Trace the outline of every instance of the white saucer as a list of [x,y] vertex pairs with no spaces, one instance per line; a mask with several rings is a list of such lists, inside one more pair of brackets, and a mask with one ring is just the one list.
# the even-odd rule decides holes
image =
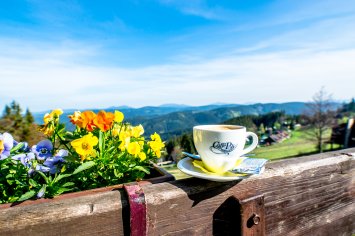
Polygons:
[[227,172],[222,174],[220,174],[209,172],[204,172],[199,168],[195,167],[192,163],[194,161],[190,158],[184,158],[178,162],[177,167],[183,172],[188,175],[199,178],[203,179],[212,180],[210,181],[224,182],[237,180],[244,179],[250,176],[251,175],[241,176],[239,175],[241,174],[235,174],[231,172]]

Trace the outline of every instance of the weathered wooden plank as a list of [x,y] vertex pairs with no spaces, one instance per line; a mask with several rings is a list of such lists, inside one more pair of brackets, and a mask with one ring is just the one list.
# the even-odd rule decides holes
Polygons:
[[108,191],[100,192],[90,191],[78,194],[68,194],[63,197],[56,198],[52,200],[45,199],[34,202],[27,202],[22,206],[21,204],[12,207],[4,206],[0,210],[0,236],[17,235],[39,235],[37,236],[58,235],[124,235],[124,224],[122,216],[123,210],[128,204],[119,189],[114,191]]
[[[130,231],[130,217],[128,201],[122,185],[117,185],[104,188],[100,188],[81,192],[65,194],[53,199],[42,199],[34,201],[26,201],[16,205],[4,204],[0,205],[0,236],[15,235],[95,235],[129,235]],[[143,184],[148,184],[157,183],[174,180],[173,176],[165,171],[157,167],[151,171],[150,179],[140,182]]]
[[[355,230],[354,218],[355,214],[354,198],[355,194],[355,181],[354,172],[355,168],[354,149],[341,151],[349,154],[329,153],[318,155],[295,158],[268,164],[266,172],[262,175],[252,177],[246,180],[223,183],[213,182],[194,178],[166,183],[143,186],[147,205],[148,235],[239,235],[241,231],[240,201],[261,193],[264,194],[266,235],[348,235]],[[25,202],[16,206],[0,205],[0,235],[129,235],[129,208],[126,194],[118,187],[86,191],[79,193],[66,194],[57,198]]]
[[[349,234],[355,230],[355,226],[347,217],[353,216],[355,212],[354,197],[354,157],[350,154],[341,156],[338,152],[291,159],[268,164],[265,174],[238,182],[218,183],[195,179],[190,179],[151,186],[144,186],[148,212],[148,235],[229,235],[238,235],[240,228],[240,218],[238,214],[240,206],[231,196],[243,198],[257,192],[265,194],[266,226],[267,235],[313,235],[318,230],[320,235],[336,235]],[[355,149],[344,150],[349,153],[355,153]],[[225,230],[221,233],[223,226]]]

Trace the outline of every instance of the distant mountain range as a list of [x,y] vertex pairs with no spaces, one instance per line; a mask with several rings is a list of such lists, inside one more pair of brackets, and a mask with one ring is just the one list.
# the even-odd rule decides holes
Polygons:
[[[148,106],[140,108],[133,108],[125,106],[115,107],[110,107],[104,110],[111,112],[115,110],[119,110],[123,112],[125,116],[125,120],[134,125],[142,124],[145,129],[145,134],[149,135],[154,132],[159,133],[164,140],[175,135],[179,135],[187,131],[191,131],[193,126],[201,124],[217,124],[232,118],[244,115],[256,115],[279,111],[283,111],[287,114],[294,115],[300,114],[306,109],[306,103],[300,102],[289,102],[287,103],[259,103],[250,105],[228,104],[214,104],[203,106],[191,106],[176,104],[167,104],[160,106]],[[76,110],[71,109],[69,110],[64,110],[61,122],[68,124],[70,124],[68,116]],[[35,122],[39,124],[43,124],[43,116],[46,112],[33,113],[35,118]],[[102,109],[91,109],[95,112],[97,112]]]

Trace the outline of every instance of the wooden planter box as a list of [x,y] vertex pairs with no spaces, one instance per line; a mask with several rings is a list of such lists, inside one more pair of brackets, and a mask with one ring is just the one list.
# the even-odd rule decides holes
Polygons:
[[[101,228],[105,229],[105,235],[123,235],[124,230],[129,231],[129,204],[127,200],[127,194],[123,186],[155,184],[175,180],[174,176],[164,170],[156,165],[155,166],[148,178],[138,182],[134,182],[78,192],[64,194],[50,199],[29,200],[17,203],[0,204],[0,236],[15,235],[87,235],[87,232],[93,231],[98,232],[97,229]],[[127,222],[123,222],[124,217]],[[121,227],[125,224],[125,228]]]

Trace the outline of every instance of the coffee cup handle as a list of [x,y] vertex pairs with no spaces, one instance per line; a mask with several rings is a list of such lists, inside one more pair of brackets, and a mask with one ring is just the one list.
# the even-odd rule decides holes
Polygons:
[[255,133],[251,132],[246,132],[246,137],[250,137],[248,136],[252,137],[252,144],[248,147],[243,150],[242,149],[242,154],[240,155],[244,155],[244,154],[248,153],[256,148],[258,144],[258,137]]

